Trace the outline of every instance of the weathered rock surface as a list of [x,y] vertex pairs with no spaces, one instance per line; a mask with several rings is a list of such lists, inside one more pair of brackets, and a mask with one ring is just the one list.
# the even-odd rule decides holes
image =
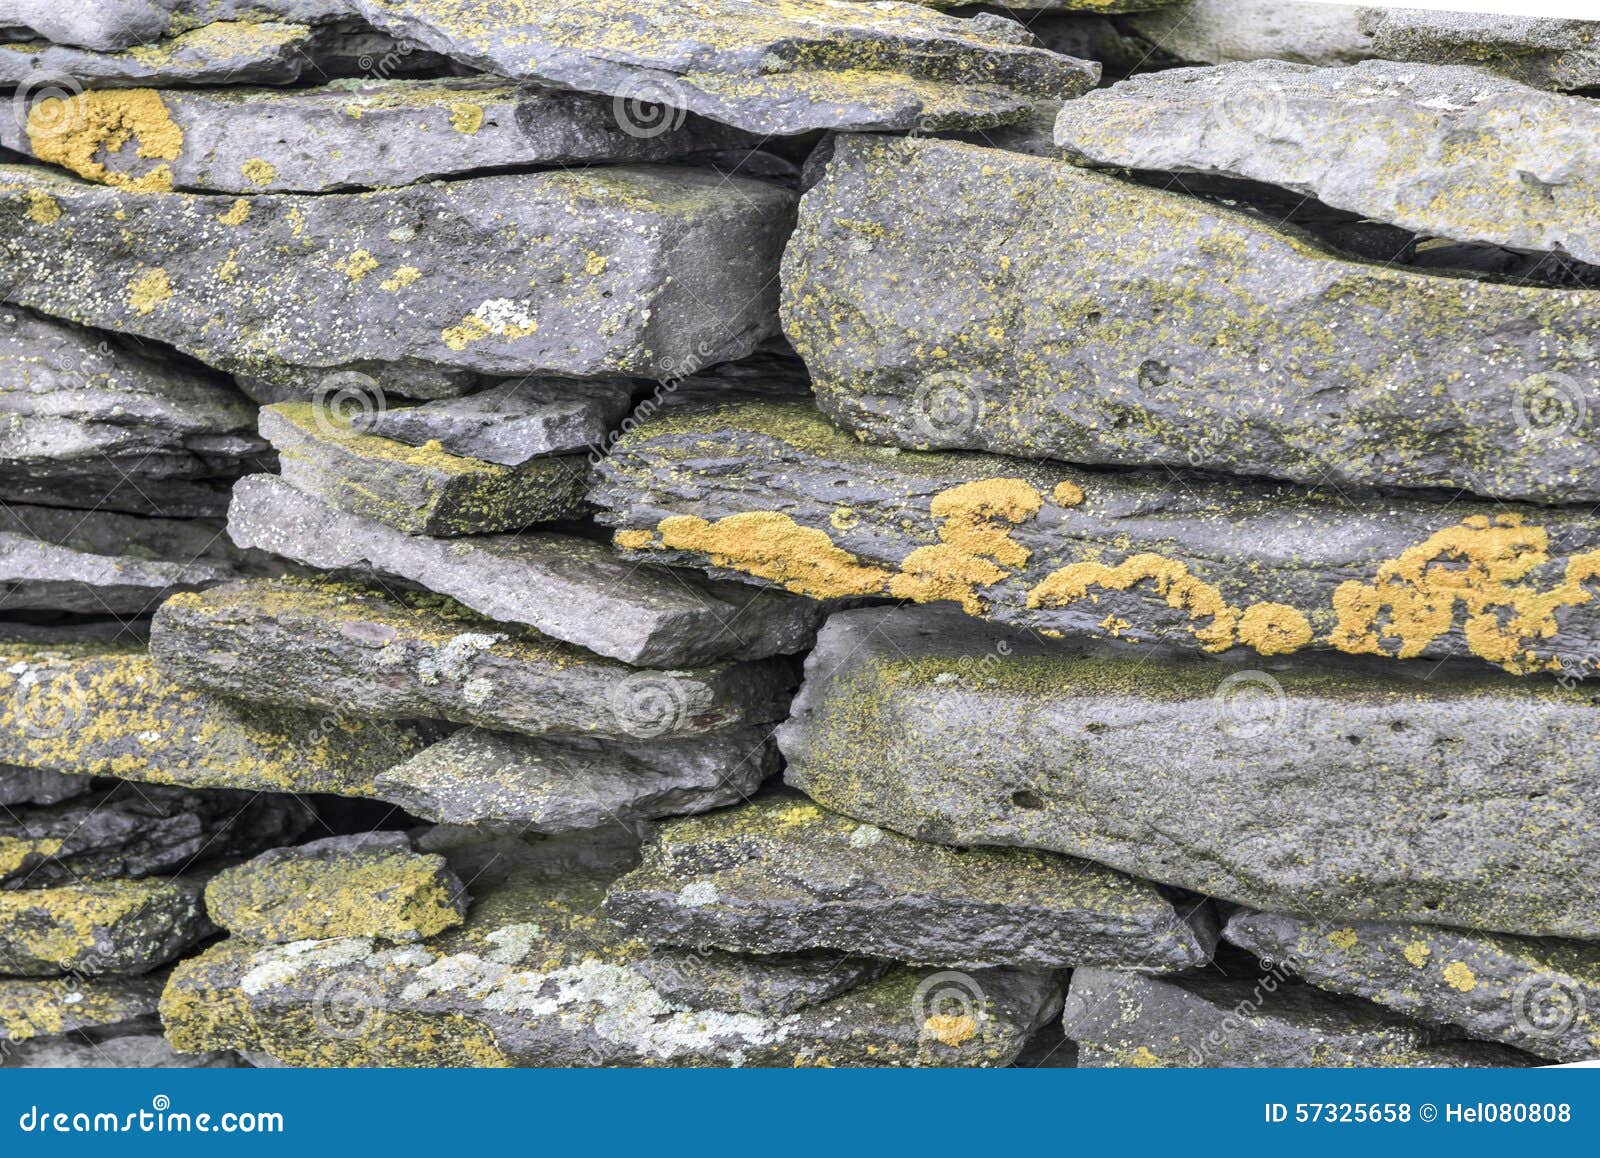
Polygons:
[[117,339],[12,306],[0,307],[0,500],[170,516],[221,515],[227,506],[227,483],[241,474],[271,468],[268,446],[255,432],[255,409],[233,386]]
[[711,815],[664,824],[645,849],[643,865],[611,886],[605,912],[641,941],[758,953],[784,953],[824,948],[927,965],[969,968],[1012,966],[1043,970],[1094,964],[1167,972],[1208,962],[1217,934],[1202,901],[1173,902],[1156,887],[1088,863],[1034,851],[987,849],[956,850],[922,843],[822,809],[794,793],[781,792]]
[[203,880],[182,877],[170,880],[115,879],[43,888],[0,890],[0,973],[27,976],[142,974],[167,963],[214,931],[202,902]]
[[312,820],[305,807],[284,796],[226,791],[188,791],[149,785],[120,784],[52,806],[9,811],[0,817],[0,883],[10,888],[37,888],[186,871],[209,860],[248,855],[295,839]]
[[637,968],[669,1004],[679,1007],[722,1010],[733,1013],[782,1016],[841,995],[879,977],[894,967],[893,962],[822,951],[796,954],[740,955],[711,950],[699,951],[660,948],[638,962]]
[[354,8],[375,27],[491,73],[642,102],[644,125],[683,109],[754,133],[778,135],[827,128],[858,130],[975,127],[1012,120],[1032,98],[1066,99],[1092,86],[1100,73],[1095,65],[1040,50],[1019,24],[988,14],[963,21],[906,4],[873,5],[830,3],[825,0],[715,0],[688,10],[671,0],[597,0],[580,8],[503,0],[467,7],[450,0],[353,0]]
[[1159,979],[1113,970],[1075,969],[1065,1006],[1064,1033],[1079,1044],[1080,1067],[1433,1067],[1529,1065],[1531,1059],[1512,1050],[1480,1043],[1452,1042],[1443,1034],[1363,1002],[1334,997],[1274,974],[1252,979],[1203,974]]
[[938,140],[892,141],[857,137],[839,141],[827,178],[809,194],[784,262],[784,329],[811,370],[820,405],[832,418],[876,441],[918,448],[980,449],[1087,464],[1184,466],[1317,484],[1463,488],[1492,497],[1594,502],[1600,442],[1584,429],[1590,409],[1600,409],[1600,349],[1588,337],[1600,314],[1593,294],[1445,277],[1339,259],[1303,237],[1227,208],[1042,159]]
[[506,382],[472,395],[409,407],[387,408],[356,416],[352,423],[358,430],[415,446],[436,442],[447,452],[509,466],[519,466],[542,456],[586,452],[602,446],[632,408],[632,386],[626,379],[579,381],[549,378],[532,378]]
[[[0,297],[84,323],[158,339],[221,369],[288,386],[423,397],[462,392],[479,373],[672,376],[746,353],[775,330],[776,264],[793,215],[794,194],[767,184],[674,166],[605,167],[485,177],[362,194],[228,196],[157,192],[168,184],[160,168],[120,188],[84,184],[35,166],[0,166]],[[145,156],[162,157],[182,147],[169,116],[147,100],[125,111],[50,134],[50,145],[77,156],[113,139],[135,140]],[[34,153],[50,155],[35,133]]]
[[950,612],[875,609],[836,614],[821,633],[791,718],[777,733],[788,764],[785,779],[825,807],[929,841],[1046,848],[1110,865],[1127,873],[1261,908],[1338,919],[1402,920],[1534,935],[1600,940],[1595,709],[1588,693],[1547,683],[1515,685],[1457,663],[1390,669],[1372,663],[1276,660],[1254,669],[1147,647],[1085,641],[1053,643],[995,631]]
[[0,766],[0,805],[35,804],[41,805],[58,803],[89,791],[92,777],[13,766]]
[[83,88],[123,88],[146,85],[213,85],[233,83],[288,84],[300,78],[327,43],[325,35],[296,23],[217,21],[150,44],[112,52],[99,52],[41,41],[0,44],[0,86],[21,86],[38,102],[67,99]]
[[1410,9],[1397,10],[1367,9],[1362,18],[1362,27],[1372,35],[1372,55],[1394,60],[1477,65],[1491,68],[1532,86],[1569,91],[1600,86],[1600,22]]
[[30,1040],[14,1046],[0,1058],[0,1068],[84,1069],[89,1068],[149,1069],[180,1068],[240,1068],[245,1064],[232,1052],[218,1051],[201,1054],[178,1054],[158,1032],[132,1032],[97,1040],[82,1034],[69,1034],[56,1037]]
[[633,563],[598,542],[550,533],[479,536],[450,540],[406,535],[384,525],[342,512],[272,476],[258,475],[237,483],[229,515],[228,531],[236,544],[262,549],[318,567],[377,571],[408,579],[498,621],[528,625],[549,636],[631,664],[654,667],[694,666],[724,659],[757,658],[803,651],[813,638],[821,607],[809,601]]
[[154,1030],[159,999],[168,976],[163,972],[143,976],[95,979],[75,977],[29,979],[0,977],[0,1039],[13,1044],[68,1034],[118,1034]]
[[515,531],[540,523],[578,517],[584,512],[588,462],[583,455],[541,457],[515,468],[447,453],[436,446],[418,447],[357,431],[333,410],[315,403],[280,403],[260,411],[260,431],[279,452],[281,476],[290,484],[349,513],[376,520],[411,534],[447,536]]
[[1312,64],[1350,63],[1386,53],[1376,50],[1371,33],[1362,26],[1360,6],[1273,0],[1194,0],[1184,5],[1126,17],[1125,25],[1173,59],[1198,63],[1215,63],[1272,58]]
[[63,4],[60,0],[5,0],[0,5],[0,27],[10,31],[23,31],[52,42],[102,51],[115,51],[160,40],[214,21],[272,22],[287,21],[304,24],[321,24],[347,19],[351,13],[345,0],[94,0],[90,3]]
[[1313,648],[1401,658],[1472,655],[1516,673],[1557,672],[1578,679],[1591,670],[1600,638],[1600,610],[1586,586],[1600,558],[1600,527],[1584,511],[1356,495],[1168,473],[1105,473],[981,454],[916,454],[864,447],[801,402],[686,407],[662,412],[621,439],[598,467],[591,496],[620,546],[637,557],[743,576],[821,599],[873,596],[959,603],[969,614],[1042,632],[1116,636],[1217,652],[1249,649],[1268,657]]
[[440,854],[415,852],[405,833],[380,832],[360,835],[330,837],[296,847],[274,849],[216,875],[205,888],[205,905],[212,918],[235,936],[254,942],[280,943],[350,937],[367,937],[394,943],[412,943],[462,924],[470,899],[465,887]]
[[[1586,262],[1600,261],[1600,229],[1590,209],[1600,192],[1600,103],[1546,93],[1469,68],[1372,61],[1346,68],[1322,69],[1271,60],[1215,68],[1174,70],[1139,76],[1061,106],[1055,140],[1077,161],[1138,169],[1204,173],[1264,182],[1425,235],[1527,250],[1560,250]],[[1239,103],[1265,92],[1271,102],[1259,115],[1240,116]]]
[[439,596],[328,581],[270,580],[231,584],[202,594],[169,600],[155,615],[150,653],[165,676],[186,687],[278,705],[391,718],[436,718],[510,732],[632,740],[666,739],[782,719],[797,678],[790,660],[765,660],[688,670],[635,669],[521,627],[486,620]]
[[369,796],[376,773],[413,755],[433,737],[409,723],[352,719],[337,711],[320,714],[240,702],[185,688],[163,677],[144,650],[78,644],[49,646],[0,644],[0,763],[199,788],[248,788],[271,792],[323,792],[338,795]]
[[1426,1022],[1453,1025],[1473,1037],[1502,1042],[1539,1056],[1565,1062],[1600,1058],[1600,946],[1578,942],[1510,937],[1417,924],[1327,923],[1277,914],[1243,911],[1231,916],[1223,933],[1231,943],[1278,963],[1318,988],[1363,997]]

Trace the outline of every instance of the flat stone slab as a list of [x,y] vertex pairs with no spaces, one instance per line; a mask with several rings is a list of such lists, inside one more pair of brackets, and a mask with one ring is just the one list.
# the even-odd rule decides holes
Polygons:
[[212,918],[236,937],[252,942],[281,943],[361,936],[394,943],[412,943],[462,924],[470,899],[466,888],[439,854],[415,852],[405,833],[376,832],[355,836],[334,836],[294,847],[274,849],[216,875],[205,887],[205,905]]
[[[1369,61],[1347,68],[1323,69],[1271,60],[1215,68],[1170,70],[1139,76],[1062,105],[1056,124],[1056,143],[1080,163],[1231,177],[1271,184],[1420,234],[1525,250],[1563,252],[1585,262],[1600,262],[1600,226],[1589,209],[1600,192],[1600,106],[1591,100],[1547,93],[1470,68]],[[1259,117],[1240,116],[1240,103],[1265,92],[1272,103]]]
[[990,15],[961,20],[905,3],[863,5],[810,0],[713,0],[690,9],[669,0],[597,0],[578,9],[495,0],[468,8],[448,0],[351,0],[356,11],[374,27],[491,73],[610,96],[648,106],[635,114],[646,127],[683,109],[751,132],[781,136],[818,129],[895,130],[976,127],[1013,120],[1031,97],[1066,99],[1092,86],[1100,75],[1097,65],[1044,51],[1017,23]]
[[281,476],[294,486],[352,514],[376,520],[410,534],[448,536],[516,531],[539,523],[579,517],[586,511],[587,457],[574,455],[539,458],[515,468],[444,452],[438,445],[418,447],[357,431],[334,410],[316,403],[279,403],[260,411],[260,431],[278,450]]
[[215,931],[202,901],[203,879],[108,880],[42,888],[0,890],[0,973],[25,976],[142,974],[167,963]]
[[1529,1065],[1532,1059],[1504,1047],[1449,1041],[1448,1036],[1363,1002],[1335,997],[1269,972],[1261,978],[1203,974],[1161,979],[1105,969],[1075,969],[1066,1002],[1063,1026],[1066,1036],[1079,1044],[1079,1067],[1166,1067],[1439,1068]]
[[1049,641],[1001,633],[948,611],[871,609],[833,615],[807,662],[807,678],[778,740],[788,762],[785,779],[827,808],[928,841],[1044,848],[1106,864],[1133,875],[1264,909],[1336,919],[1395,920],[1600,941],[1595,708],[1589,692],[1543,681],[1518,687],[1466,664],[1414,665],[1396,669],[1352,661],[1218,662],[1165,649],[1095,641]]
[[489,621],[442,597],[347,583],[289,579],[241,582],[170,600],[157,611],[151,635],[151,655],[166,677],[185,687],[284,706],[389,718],[436,718],[509,732],[653,742],[783,719],[797,672],[788,660],[766,660],[682,670],[637,669],[545,637],[526,627]]
[[717,951],[658,948],[636,965],[660,994],[673,1006],[758,1015],[785,1015],[833,998],[882,976],[894,967],[893,962],[824,951],[792,954],[742,955]]
[[1347,260],[1265,220],[1197,198],[1132,184],[1056,161],[934,139],[899,141],[861,136],[839,140],[825,180],[809,193],[784,261],[784,330],[810,368],[821,409],[868,440],[911,448],[977,449],[1091,465],[1163,465],[1322,484],[1457,488],[1492,497],[1578,503],[1599,500],[1600,443],[1586,416],[1600,405],[1600,350],[1589,336],[1600,321],[1600,300],[1589,291],[1500,284]]
[[32,645],[0,644],[0,763],[196,788],[245,788],[271,792],[316,792],[352,796],[370,795],[375,773],[416,753],[432,738],[408,723],[352,719],[338,713],[301,712],[227,699],[180,686],[162,675],[145,651],[91,644]]
[[93,1041],[72,1034],[51,1038],[34,1039],[17,1045],[0,1061],[0,1068],[88,1069],[93,1068],[144,1069],[242,1068],[247,1064],[229,1051],[219,1051],[202,1054],[179,1054],[170,1047],[160,1033],[135,1031]]
[[155,1016],[167,976],[163,972],[134,977],[104,978],[63,977],[59,978],[0,978],[0,1037],[9,1043],[26,1044],[33,1040],[71,1034],[145,1032],[160,1029]]
[[1194,0],[1181,6],[1131,15],[1121,23],[1173,60],[1201,63],[1216,63],[1271,58],[1310,64],[1352,63],[1385,53],[1377,51],[1371,33],[1362,24],[1360,6],[1268,0]]
[[803,652],[813,639],[821,608],[812,602],[633,563],[599,542],[551,533],[478,536],[452,540],[407,535],[376,522],[341,512],[273,476],[257,475],[237,483],[229,515],[228,532],[237,545],[254,547],[325,569],[354,568],[398,576],[449,597],[494,620],[530,626],[544,634],[630,664],[663,668]]
[[1600,22],[1408,9],[1398,10],[1368,9],[1362,18],[1363,27],[1372,35],[1372,54],[1392,60],[1476,65],[1502,72],[1526,84],[1566,91],[1591,88],[1600,85]]
[[82,88],[123,88],[147,85],[218,85],[238,83],[292,84],[316,60],[327,39],[316,30],[297,24],[274,22],[219,21],[181,32],[165,39],[119,51],[100,52],[42,41],[0,43],[0,86],[27,86],[43,78],[72,77],[73,86],[62,91],[58,83],[49,84],[47,99],[59,99]]
[[0,766],[0,805],[35,804],[53,804],[89,792],[92,782],[92,777],[13,766]]
[[[793,218],[794,194],[772,185],[695,169],[646,165],[490,176],[359,194],[230,196],[159,192],[167,183],[160,168],[119,188],[82,183],[37,166],[0,166],[0,220],[5,227],[0,297],[88,324],[163,341],[221,370],[341,399],[393,394],[426,398],[464,392],[483,374],[674,377],[748,352],[776,330],[776,263]],[[125,135],[149,158],[179,150],[179,132],[153,92],[112,118],[96,118],[77,131],[114,134],[80,142],[88,151]],[[51,146],[80,156],[79,141],[61,129],[50,137]],[[34,153],[51,155],[35,134]]]
[[1007,966],[1044,970],[1095,964],[1165,972],[1207,963],[1216,942],[1215,924],[1198,899],[1175,903],[1155,886],[1078,860],[1038,852],[987,848],[958,850],[923,843],[825,810],[794,793],[780,792],[711,815],[666,823],[645,847],[643,865],[611,886],[605,912],[634,936],[649,942],[754,953],[786,953],[823,948],[920,964],[965,969]]
[[1229,918],[1223,935],[1234,944],[1284,966],[1305,981],[1322,989],[1359,996],[1428,1023],[1453,1025],[1474,1038],[1497,1041],[1558,1062],[1600,1059],[1600,944],[1514,937],[1416,924],[1318,922],[1286,915],[1243,911]]
[[4,17],[8,30],[29,32],[45,41],[102,51],[117,51],[174,36],[211,20],[265,21],[284,20],[305,24],[320,24],[348,19],[349,9],[344,0],[96,0],[91,4],[64,5],[58,0],[7,0]]
[[628,741],[542,738],[465,728],[379,776],[376,785],[379,796],[423,819],[516,832],[559,833],[702,812],[742,802],[780,767],[770,727],[729,729],[701,736]]
[[1099,472],[983,454],[921,454],[865,447],[801,402],[665,410],[626,435],[597,466],[592,501],[632,557],[738,575],[820,599],[873,596],[958,604],[971,615],[1048,634],[1090,634],[1201,650],[1279,656],[1310,648],[1398,658],[1473,656],[1515,673],[1551,672],[1582,679],[1600,642],[1600,608],[1584,586],[1600,558],[1600,524],[1585,510],[1361,495],[1161,472]]

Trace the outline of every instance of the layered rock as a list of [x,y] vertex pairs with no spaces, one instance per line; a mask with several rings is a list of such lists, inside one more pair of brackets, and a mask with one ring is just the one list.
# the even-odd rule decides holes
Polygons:
[[825,807],[929,841],[1042,848],[1094,860],[1128,873],[1256,907],[1340,919],[1412,921],[1523,934],[1600,940],[1595,811],[1594,706],[1588,693],[1544,682],[1514,689],[1502,678],[1452,664],[1389,671],[1369,664],[1278,660],[1258,668],[1107,642],[1054,642],[998,632],[956,614],[909,610],[845,612],[830,619],[807,663],[807,679],[778,740],[788,762],[785,779]]
[[91,777],[12,766],[0,767],[0,805],[33,804],[54,804],[89,791],[92,781]]
[[1376,49],[1371,31],[1364,26],[1360,6],[1275,0],[1193,0],[1183,6],[1132,15],[1125,20],[1126,26],[1171,59],[1199,63],[1219,63],[1271,58],[1311,64],[1351,63],[1375,55],[1388,55]]
[[216,1051],[199,1054],[179,1054],[169,1046],[159,1032],[135,1030],[96,1040],[80,1033],[27,1041],[15,1046],[0,1060],[0,1068],[84,1069],[89,1068],[138,1069],[195,1068],[240,1068],[246,1064],[229,1051]]
[[20,87],[42,103],[70,98],[83,88],[125,88],[145,85],[253,83],[287,84],[298,80],[328,42],[321,33],[301,25],[277,22],[216,21],[149,44],[118,51],[100,52],[42,41],[0,44],[0,85]]
[[785,1015],[843,994],[883,975],[893,967],[891,962],[822,951],[792,954],[740,955],[711,950],[700,951],[658,948],[636,966],[660,995],[672,1005],[758,1015]]
[[167,975],[161,973],[130,977],[100,978],[61,977],[28,979],[0,977],[0,1039],[12,1044],[25,1044],[40,1039],[59,1039],[64,1035],[74,1035],[79,1040],[138,1032],[147,1033],[159,1027],[155,1017]]
[[1600,86],[1600,23],[1592,21],[1406,9],[1400,10],[1369,9],[1362,17],[1363,28],[1372,36],[1371,54],[1392,60],[1478,65],[1502,72],[1524,83],[1557,90],[1572,91]]
[[203,880],[177,878],[170,880],[115,879],[34,889],[0,890],[0,974],[29,976],[142,974],[167,963],[214,931],[202,900]]
[[64,6],[57,0],[7,0],[2,18],[8,30],[23,30],[51,42],[101,51],[115,51],[157,41],[217,20],[260,22],[283,20],[306,24],[324,24],[348,18],[349,8],[345,0],[97,0],[91,5]]

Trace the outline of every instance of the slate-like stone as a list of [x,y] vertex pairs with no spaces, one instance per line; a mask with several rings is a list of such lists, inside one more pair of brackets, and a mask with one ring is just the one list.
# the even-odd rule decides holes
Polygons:
[[[290,84],[299,78],[315,60],[326,40],[323,34],[302,25],[277,22],[218,21],[151,43],[119,51],[99,52],[41,41],[28,41],[0,44],[0,86],[21,86],[26,103],[69,99],[84,88],[103,89],[155,85],[217,85],[235,83]],[[57,115],[46,106],[45,117]]]
[[411,407],[386,408],[356,415],[352,423],[358,430],[415,446],[435,442],[446,452],[508,466],[519,466],[539,457],[585,452],[602,446],[632,408],[633,385],[625,379],[581,381],[549,378],[532,378],[508,381],[475,394]]
[[[793,216],[794,194],[764,183],[676,166],[608,166],[484,177],[359,194],[231,196],[157,192],[166,182],[159,168],[123,188],[85,184],[37,166],[0,166],[0,297],[55,315],[166,342],[218,368],[279,384],[342,393],[439,397],[471,387],[479,374],[670,377],[746,353],[775,331],[776,264]],[[74,121],[32,147],[43,158],[53,149],[77,156],[124,137],[151,158],[180,150],[178,132],[155,94],[112,94],[127,105],[116,114]]]
[[1207,963],[1216,941],[1215,925],[1199,900],[1175,902],[1154,886],[1079,860],[1026,850],[976,849],[958,850],[922,843],[825,810],[796,794],[781,791],[732,809],[665,824],[645,847],[643,865],[611,886],[605,911],[635,937],[649,942],[757,953],[787,953],[821,948],[952,968],[1018,967],[1043,970],[1080,965],[1104,965],[1164,972]]
[[171,879],[114,879],[53,887],[0,890],[0,974],[49,977],[65,974],[100,975],[138,975],[165,964],[215,931],[202,901],[203,879],[181,878]]
[[757,1015],[785,1015],[841,995],[876,979],[895,967],[890,961],[822,951],[796,954],[742,955],[712,950],[700,951],[660,948],[638,962],[637,968],[672,1007],[710,1009]]
[[1339,919],[1402,920],[1534,935],[1600,940],[1597,710],[1589,692],[1543,681],[1518,687],[1466,664],[1416,665],[1396,669],[1354,661],[1217,662],[1164,649],[1096,641],[1052,642],[995,631],[950,612],[873,609],[836,614],[821,633],[790,720],[777,734],[788,763],[785,778],[825,807],[929,841],[1042,848],[1095,860],[1131,874],[1264,909]]
[[1500,1042],[1560,1062],[1600,1059],[1600,946],[1581,942],[1512,937],[1417,924],[1319,922],[1280,914],[1241,911],[1229,918],[1223,935],[1232,943],[1279,964],[1319,988],[1366,998],[1428,1023],[1454,1025],[1472,1037]]
[[1354,494],[1155,472],[1097,472],[983,454],[920,454],[865,447],[802,403],[780,403],[664,411],[623,438],[599,466],[591,495],[619,545],[638,558],[738,575],[822,599],[872,596],[959,603],[969,614],[1046,633],[1109,635],[1203,650],[1282,655],[1309,648],[1402,658],[1472,655],[1515,673],[1555,672],[1576,680],[1589,673],[1600,645],[1600,608],[1586,586],[1600,561],[1600,524],[1585,510]]
[[161,972],[134,977],[104,978],[0,978],[0,1039],[13,1044],[68,1034],[118,1034],[158,1029],[155,1018],[167,975]]
[[1451,12],[1416,9],[1367,9],[1361,23],[1372,36],[1372,55],[1394,60],[1475,65],[1499,71],[1529,85],[1565,91],[1600,87],[1600,22],[1569,19],[1548,19],[1499,14]]
[[406,535],[382,524],[338,511],[273,476],[260,475],[241,480],[235,488],[228,526],[233,541],[325,569],[354,568],[396,575],[449,597],[494,620],[531,626],[544,634],[632,664],[655,667],[694,666],[724,659],[757,658],[803,651],[813,639],[821,608],[816,603],[629,562],[600,542],[552,533],[480,536],[451,540]]
[[356,10],[367,22],[399,39],[411,40],[485,71],[667,108],[634,112],[645,131],[674,110],[687,110],[755,133],[779,135],[829,128],[905,130],[974,127],[1013,120],[1031,98],[1067,99],[1092,86],[1100,74],[1096,65],[1040,50],[1019,24],[990,14],[961,20],[902,3],[865,5],[812,0],[717,0],[689,9],[671,0],[597,0],[582,7],[556,7],[528,0],[495,0],[468,8],[451,0],[352,0]]
[[1376,48],[1372,35],[1362,25],[1360,6],[1275,0],[1193,0],[1181,6],[1128,16],[1122,23],[1173,60],[1201,63],[1215,63],[1272,58],[1311,64],[1351,63],[1384,53]]
[[57,803],[88,792],[92,783],[92,777],[13,766],[0,766],[0,805],[37,804],[41,805]]
[[288,707],[343,711],[362,716],[442,719],[510,732],[639,741],[665,739],[781,720],[796,680],[792,661],[775,659],[686,670],[636,669],[542,636],[528,628],[485,620],[450,600],[430,595],[354,584],[290,579],[237,583],[166,602],[154,618],[150,652],[163,673],[181,686]]
[[181,687],[161,674],[144,650],[79,644],[47,645],[0,644],[0,763],[197,788],[247,788],[270,792],[316,792],[355,796],[370,795],[374,774],[420,750],[433,737],[410,723],[353,719],[340,712],[315,713],[236,701]]
[[205,886],[205,905],[212,918],[235,936],[252,942],[281,943],[349,937],[368,937],[392,943],[415,942],[461,924],[470,901],[466,888],[439,854],[414,852],[406,833],[377,832],[360,835],[327,837],[301,846],[269,850],[242,864],[222,871]]
[[242,473],[271,468],[271,452],[255,430],[255,408],[231,385],[128,342],[11,306],[0,306],[0,500],[179,517],[223,514],[227,504],[227,484]]
[[224,791],[190,791],[151,785],[120,784],[46,807],[9,810],[0,817],[0,884],[10,888],[39,888],[182,872],[216,859],[245,856],[292,841],[313,819],[304,805],[282,795]]
[[0,27],[12,31],[25,31],[43,40],[100,51],[115,51],[154,42],[214,21],[272,22],[287,21],[303,24],[324,24],[348,19],[350,12],[346,0],[94,0],[90,2],[64,3],[60,0],[6,0],[0,7]]
[[[1562,251],[1586,262],[1600,261],[1600,227],[1590,210],[1600,189],[1594,170],[1600,163],[1600,106],[1591,100],[1546,93],[1469,68],[1372,61],[1347,68],[1322,69],[1268,60],[1216,68],[1171,70],[1136,77],[1061,106],[1055,140],[1076,161],[1137,169],[1202,173],[1268,183],[1420,234],[1536,251]],[[1240,116],[1239,103],[1264,92],[1271,100],[1260,116]]]
[[701,736],[624,741],[574,738],[555,739],[464,729],[377,777],[376,794],[422,819],[517,832],[559,833],[707,811],[745,800],[780,766],[768,727],[727,729]]
[[1043,159],[940,140],[898,141],[857,137],[840,141],[824,181],[809,193],[784,263],[784,330],[811,370],[819,404],[833,419],[873,440],[907,447],[977,449],[1088,464],[1188,467],[1316,484],[1462,488],[1493,497],[1574,503],[1599,499],[1600,442],[1587,427],[1588,411],[1600,408],[1600,350],[1588,336],[1600,319],[1600,304],[1588,291],[1495,284],[1340,259],[1300,236],[1225,207]]

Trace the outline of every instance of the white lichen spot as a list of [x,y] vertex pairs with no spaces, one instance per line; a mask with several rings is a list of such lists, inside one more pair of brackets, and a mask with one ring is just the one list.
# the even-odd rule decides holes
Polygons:
[[677,898],[678,903],[686,907],[702,907],[719,901],[720,895],[715,884],[709,881],[696,881],[682,887]]
[[848,838],[848,843],[855,848],[866,848],[875,845],[884,839],[884,833],[882,829],[869,824],[863,824],[858,826],[853,830]]

